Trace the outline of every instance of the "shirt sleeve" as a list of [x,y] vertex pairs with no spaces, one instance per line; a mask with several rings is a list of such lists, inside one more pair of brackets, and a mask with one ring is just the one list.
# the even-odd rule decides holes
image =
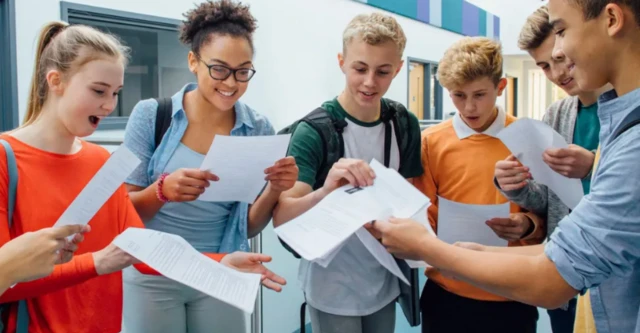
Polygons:
[[317,173],[321,166],[323,157],[322,140],[319,134],[311,126],[303,122],[298,125],[293,134],[290,143],[288,155],[293,156],[299,169],[298,181],[306,183],[313,187],[315,183]]
[[405,152],[404,160],[399,171],[402,176],[406,178],[412,178],[420,176],[424,173],[421,157],[421,135],[419,122],[417,118],[414,114],[409,112],[409,128],[405,130],[409,130],[407,149]]
[[126,126],[123,145],[136,155],[142,161],[125,181],[125,183],[145,188],[150,185],[150,181],[147,172],[150,160],[155,150],[155,120],[157,113],[158,104],[154,99],[139,101],[133,109]]
[[640,126],[636,126],[622,135],[602,152],[602,158],[597,169],[590,194],[584,197],[573,211],[561,221],[546,246],[545,253],[554,264],[565,281],[577,290],[583,290],[597,286],[612,276],[627,277],[637,265],[640,254],[640,203],[640,175],[636,170],[640,160]]

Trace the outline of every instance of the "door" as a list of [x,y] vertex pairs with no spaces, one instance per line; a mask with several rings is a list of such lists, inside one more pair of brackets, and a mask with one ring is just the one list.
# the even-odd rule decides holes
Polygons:
[[413,113],[419,119],[425,119],[423,114],[424,110],[424,65],[420,63],[412,62],[409,66],[410,73],[409,74],[409,111]]

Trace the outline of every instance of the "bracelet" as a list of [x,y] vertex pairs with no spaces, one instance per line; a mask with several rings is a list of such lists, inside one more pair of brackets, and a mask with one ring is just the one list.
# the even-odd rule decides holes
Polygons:
[[164,195],[162,191],[163,184],[165,179],[169,174],[170,173],[164,173],[160,175],[157,185],[156,191],[156,195],[159,200],[164,203],[170,202],[170,200],[166,197]]

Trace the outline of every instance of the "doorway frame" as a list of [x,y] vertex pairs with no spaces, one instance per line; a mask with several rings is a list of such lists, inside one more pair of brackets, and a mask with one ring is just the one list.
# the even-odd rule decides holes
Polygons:
[[0,109],[2,113],[0,116],[0,131],[7,131],[17,127],[19,123],[18,95],[17,86],[17,73],[16,44],[15,13],[16,11],[15,0],[0,0],[0,42],[7,47],[0,48]]
[[434,67],[437,71],[438,63],[436,62],[414,57],[407,57],[406,63],[407,73],[407,99],[406,97],[407,107],[410,103],[410,68],[409,70],[410,63],[419,63],[423,65],[424,72],[423,75],[424,79],[423,92],[424,99],[423,108],[423,119],[418,120],[443,120],[443,90],[436,76],[434,80],[435,85],[434,90],[434,100],[435,108],[434,119],[431,119],[431,114],[430,110],[426,110],[430,107],[431,95],[431,74]]

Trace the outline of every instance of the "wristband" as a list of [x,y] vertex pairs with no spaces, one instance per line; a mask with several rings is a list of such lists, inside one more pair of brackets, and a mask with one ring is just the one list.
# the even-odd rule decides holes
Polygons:
[[157,185],[156,192],[157,197],[161,202],[166,203],[171,201],[166,197],[164,195],[162,191],[162,189],[164,182],[165,178],[169,175],[168,173],[164,173],[160,175]]

